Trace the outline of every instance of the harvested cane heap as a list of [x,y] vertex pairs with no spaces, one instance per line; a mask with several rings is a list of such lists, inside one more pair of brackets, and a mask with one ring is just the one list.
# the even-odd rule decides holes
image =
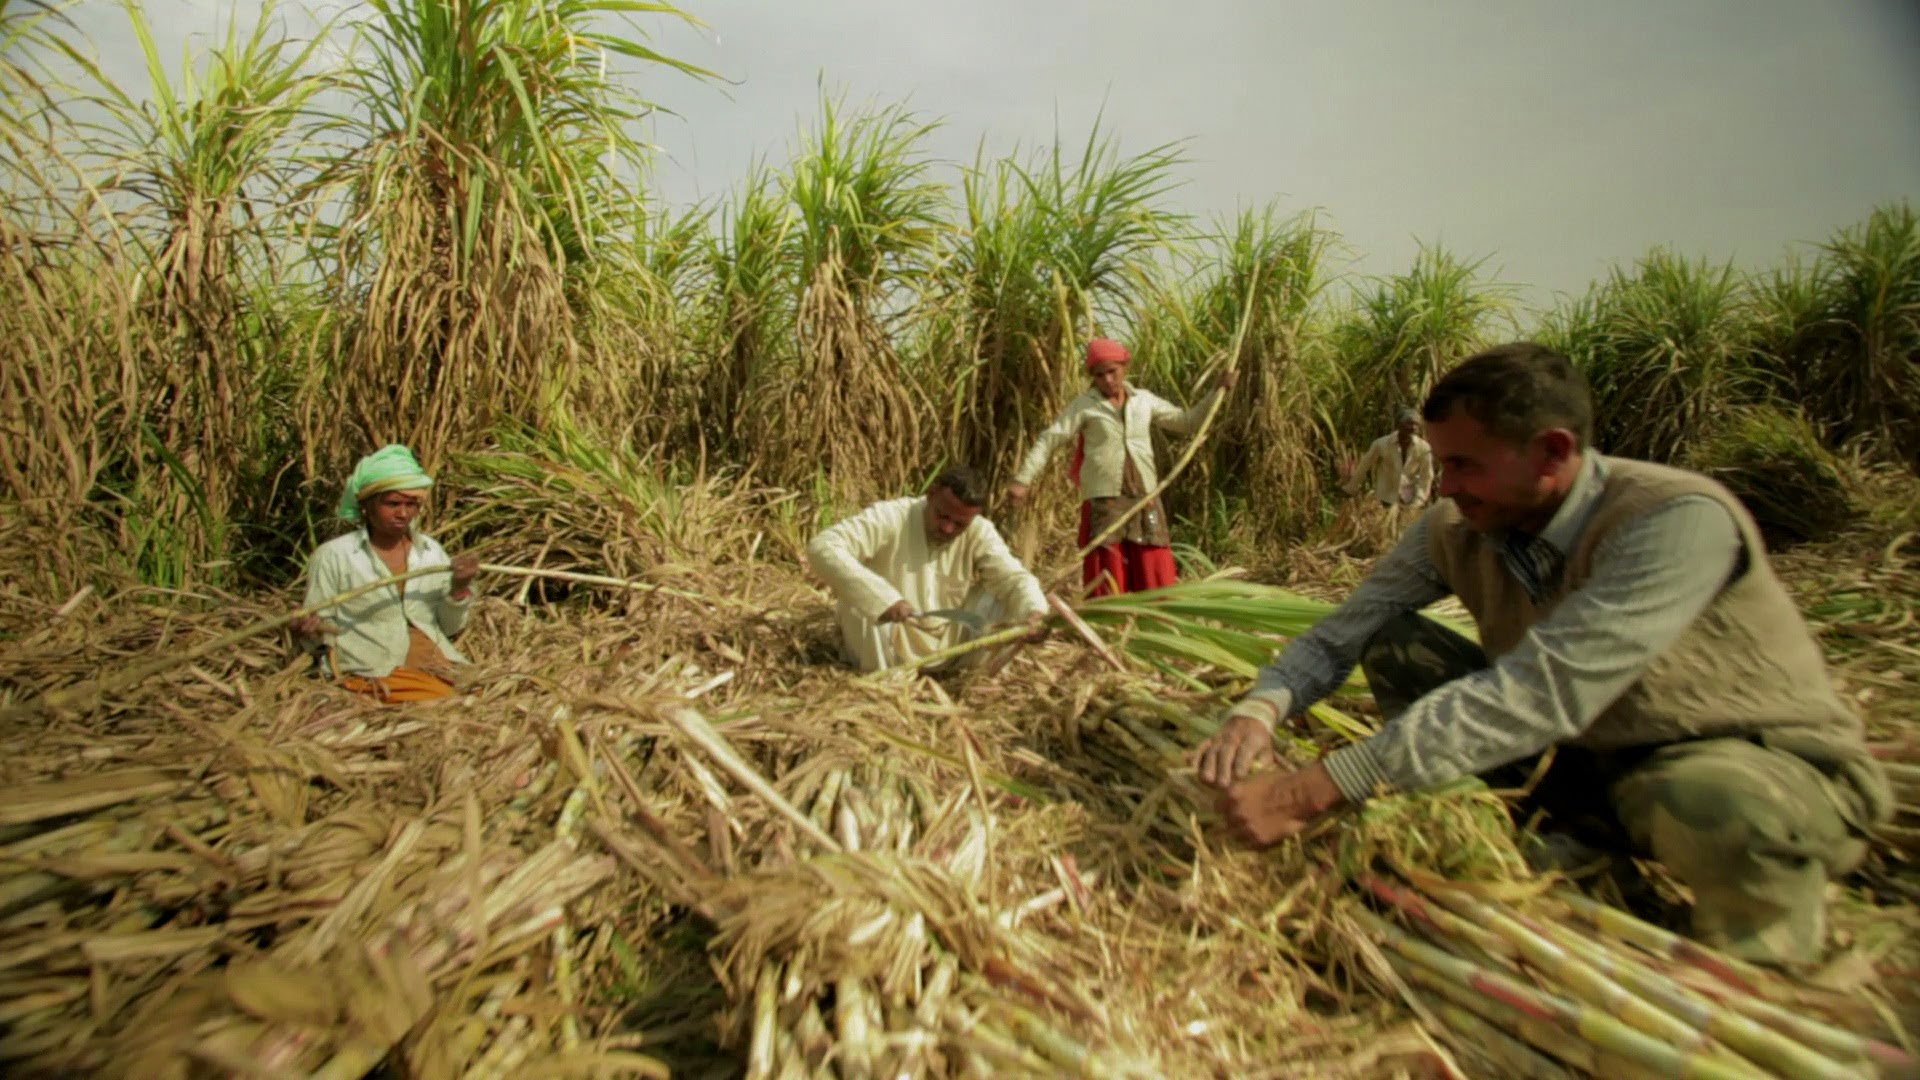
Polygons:
[[[939,682],[902,671],[864,679],[832,667],[828,605],[775,542],[746,560],[693,569],[691,526],[641,590],[576,577],[566,604],[530,605],[553,580],[501,572],[535,563],[626,573],[614,551],[561,534],[493,535],[494,572],[464,642],[484,676],[466,698],[441,706],[387,709],[315,682],[274,634],[239,634],[286,606],[83,596],[57,610],[7,593],[0,673],[10,704],[0,812],[0,1054],[10,1074],[160,1078],[206,1075],[420,1076],[1389,1075],[1816,1077],[1912,1075],[1913,917],[1910,874],[1920,767],[1894,762],[1907,816],[1836,907],[1840,959],[1804,983],[1727,960],[1525,866],[1503,800],[1476,784],[1383,800],[1270,852],[1241,851],[1224,842],[1185,756],[1278,640],[1323,614],[1324,603],[1224,576],[1078,606],[1100,650],[1071,630],[983,675]],[[1914,585],[1903,558],[1888,558],[1863,590],[1830,593],[1830,618],[1854,637],[1911,629],[1862,605]],[[1358,682],[1286,736],[1297,762],[1368,730],[1370,703]]]

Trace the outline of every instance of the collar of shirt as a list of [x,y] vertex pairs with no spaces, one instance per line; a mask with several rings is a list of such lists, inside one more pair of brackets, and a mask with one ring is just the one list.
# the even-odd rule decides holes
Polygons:
[[[358,541],[354,549],[354,554],[365,563],[364,568],[376,577],[393,576],[385,561],[371,545],[370,530],[363,526],[356,533]],[[407,571],[419,568],[423,559],[432,554],[437,546],[431,538],[410,526],[410,541],[407,554]]]
[[1541,602],[1561,578],[1566,560],[1588,525],[1604,487],[1605,468],[1600,455],[1588,449],[1583,455],[1582,465],[1568,494],[1540,534],[1536,536],[1510,529],[1500,537],[1502,563],[1522,584],[1536,603]]

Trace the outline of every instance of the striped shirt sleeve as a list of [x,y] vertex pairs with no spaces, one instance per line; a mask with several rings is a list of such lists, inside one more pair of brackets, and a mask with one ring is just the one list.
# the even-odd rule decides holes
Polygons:
[[1743,547],[1737,525],[1725,507],[1705,496],[1684,496],[1616,529],[1595,551],[1589,582],[1566,598],[1492,666],[1431,691],[1367,741],[1332,752],[1325,763],[1347,799],[1356,803],[1380,791],[1413,790],[1484,772],[1579,736],[1639,678],[1649,663],[1674,643],[1743,567]]

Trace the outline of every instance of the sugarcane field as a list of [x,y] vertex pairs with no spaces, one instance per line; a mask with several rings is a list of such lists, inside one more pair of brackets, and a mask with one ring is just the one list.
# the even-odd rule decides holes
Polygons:
[[[1422,94],[1486,102],[1464,29],[1383,28],[1344,6],[1205,4],[1206,46],[1169,12],[915,5],[687,5],[620,0],[0,1],[0,1076],[129,1078],[1463,1077],[1920,1078],[1920,134],[1920,16],[1779,2],[1735,32],[1653,3],[1515,23],[1504,64],[1603,24],[1626,36],[1591,64],[1641,64],[1589,92],[1611,110],[1660,70],[1696,89],[1764,55],[1760,78],[1837,102],[1856,84],[1910,123],[1822,122],[1726,90],[1589,123],[1576,76],[1534,83],[1563,138],[1509,173],[1457,146],[1460,164],[1336,122],[1377,68],[1397,111]],[[1210,120],[1126,89],[1149,54],[1199,102],[1247,98],[1300,152],[1255,175]],[[1710,155],[1783,127],[1858,149],[1717,172]],[[1692,231],[1616,257],[1621,219],[1679,231],[1715,220],[1755,232],[1713,248]],[[1492,208],[1429,222],[1447,203],[1334,187],[1365,170]],[[1533,90],[1506,88],[1479,138],[1524,146]],[[1739,201],[1775,182],[1809,199],[1793,231]],[[1701,158],[1643,166],[1614,141],[1698,140]],[[1591,174],[1528,232],[1529,181]],[[1711,109],[1748,110],[1721,142],[1684,133]],[[1570,249],[1562,263],[1527,262],[1538,235]],[[1289,48],[1348,58],[1302,67]]]

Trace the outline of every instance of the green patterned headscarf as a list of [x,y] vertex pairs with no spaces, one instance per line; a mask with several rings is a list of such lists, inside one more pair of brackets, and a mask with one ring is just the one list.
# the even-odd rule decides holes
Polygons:
[[392,444],[360,459],[347,481],[337,510],[338,516],[348,521],[358,523],[362,517],[360,505],[365,498],[382,492],[431,489],[433,481],[424,471],[409,448],[399,444]]

